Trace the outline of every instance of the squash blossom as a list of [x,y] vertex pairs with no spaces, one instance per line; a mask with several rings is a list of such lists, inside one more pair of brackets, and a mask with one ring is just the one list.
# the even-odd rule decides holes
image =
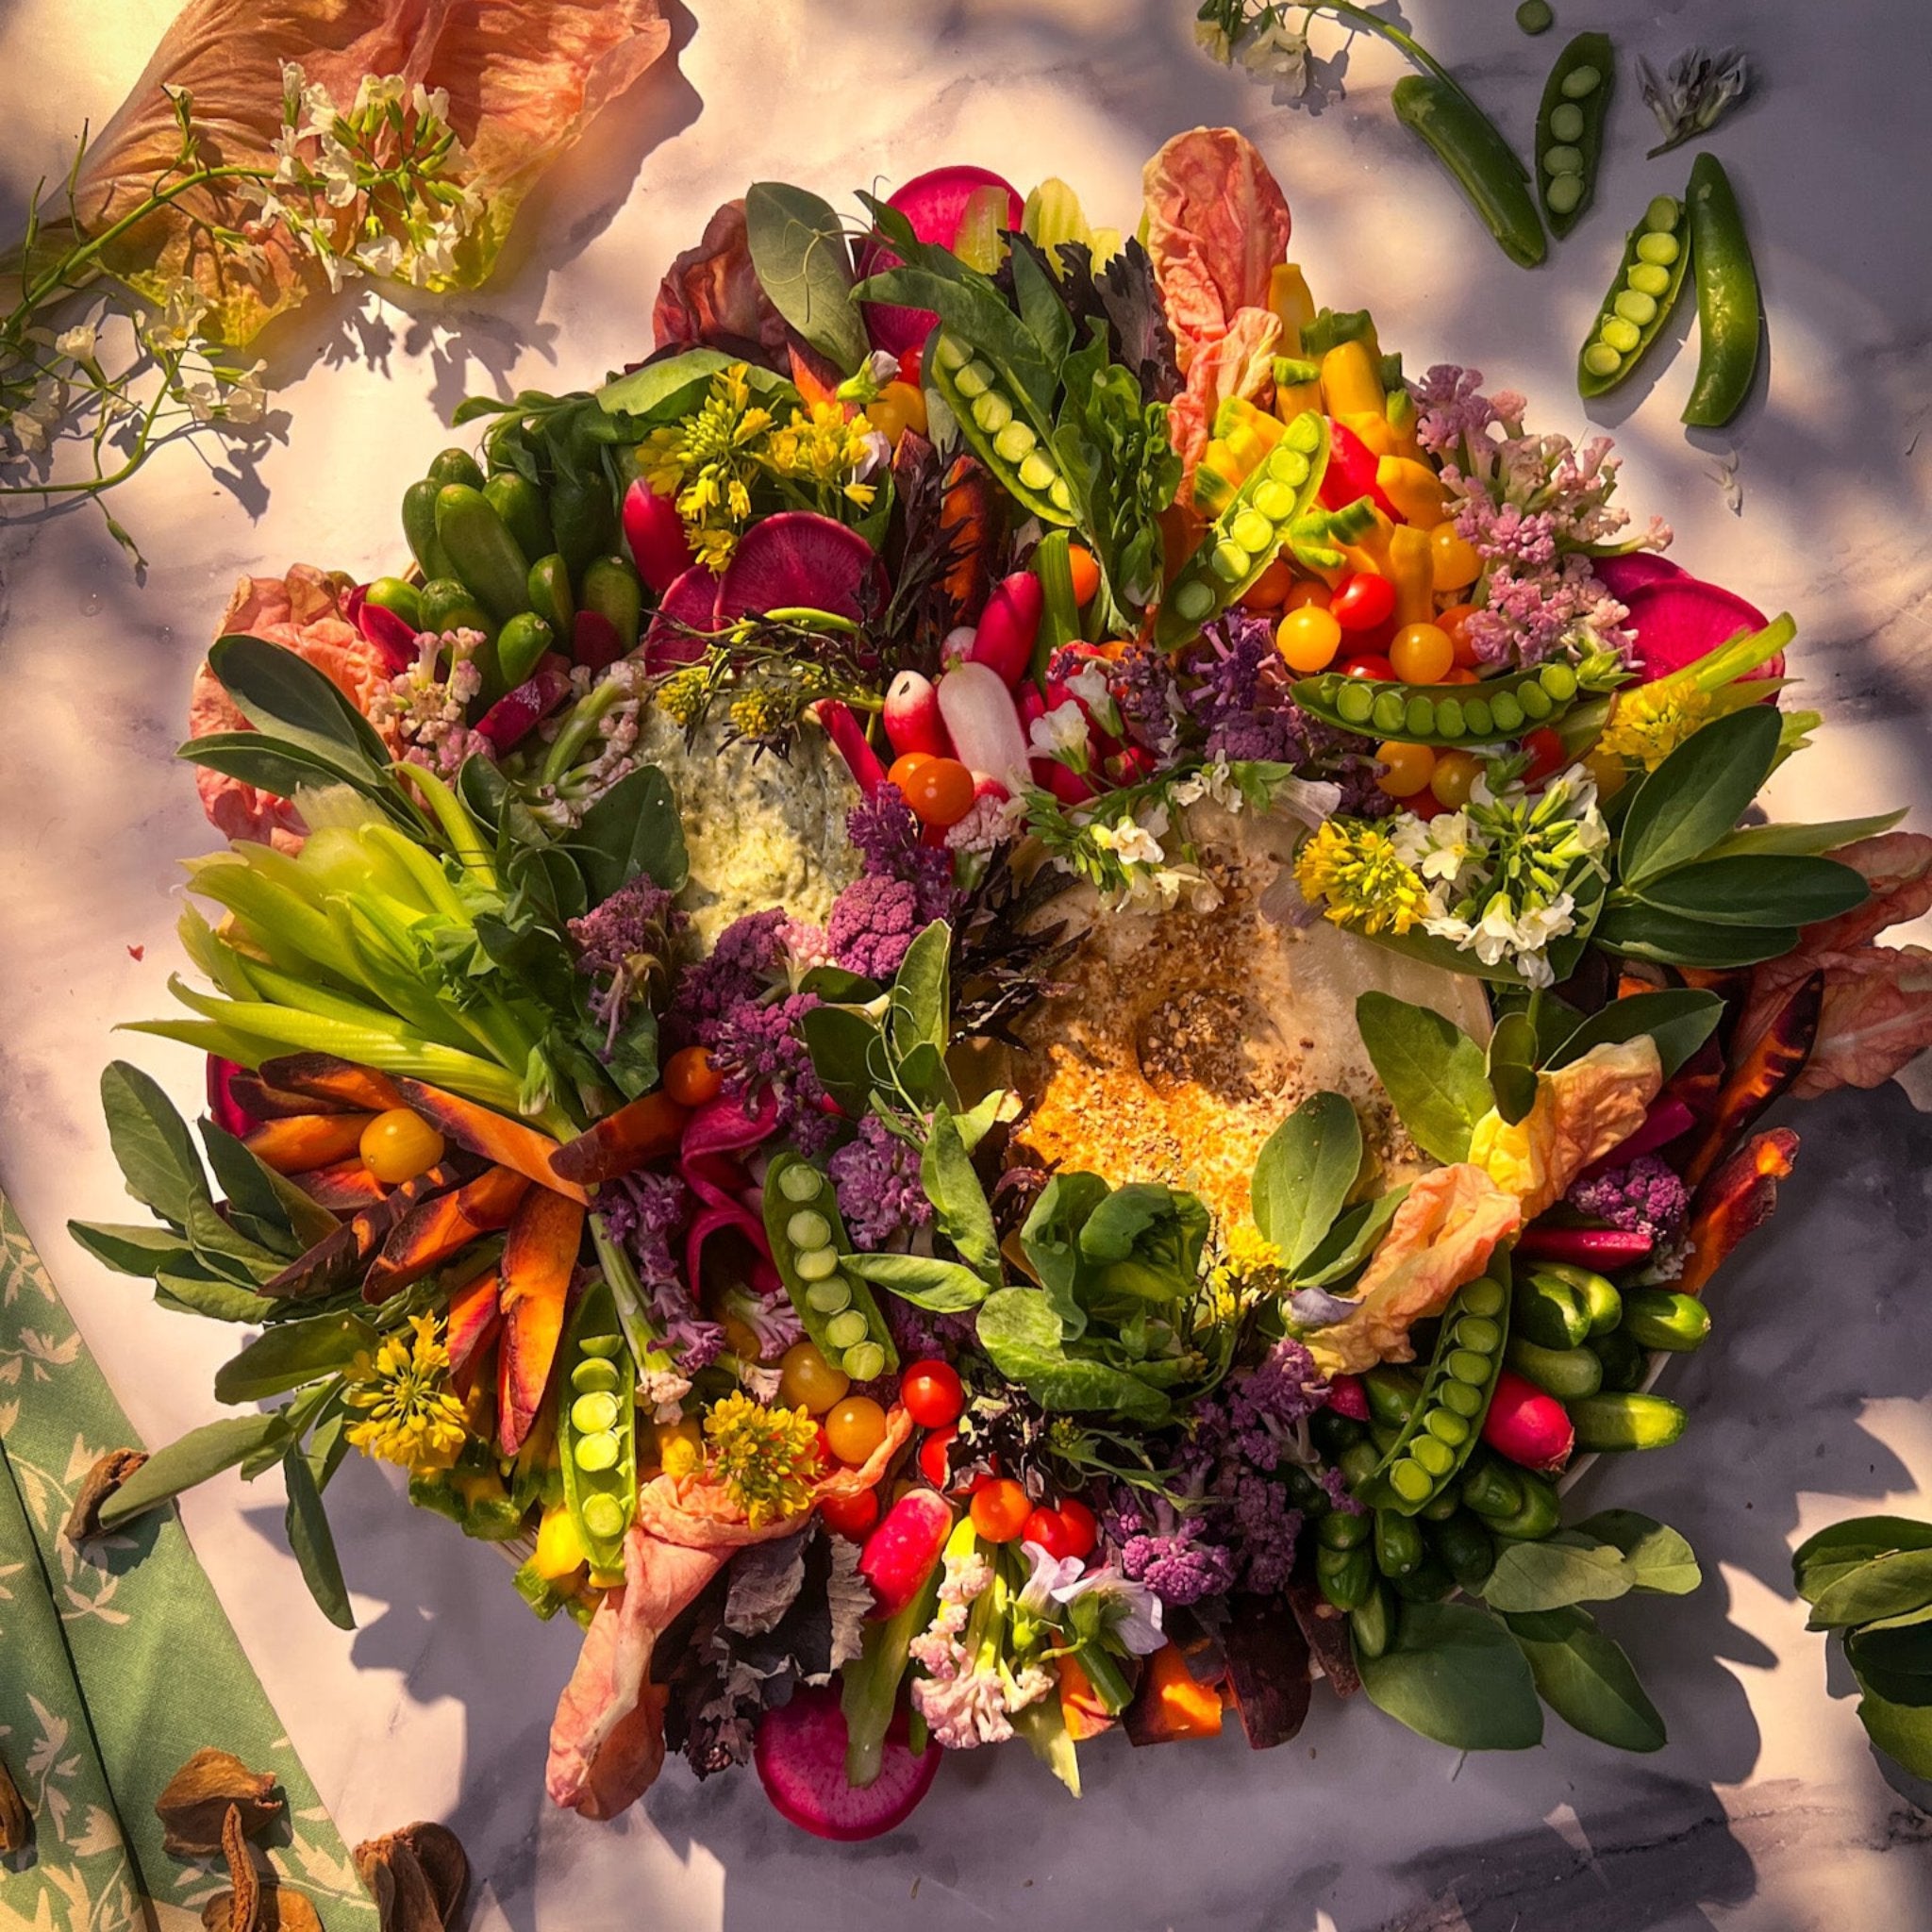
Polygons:
[[1420,875],[1402,860],[1389,835],[1371,825],[1347,825],[1333,820],[1324,822],[1303,845],[1295,860],[1295,882],[1309,905],[1322,905],[1329,922],[1374,935],[1387,929],[1401,937],[1418,924],[1431,909],[1427,891]]
[[753,1528],[805,1511],[819,1474],[818,1424],[806,1408],[765,1407],[736,1391],[713,1406],[704,1418],[711,1476],[740,1507]]
[[355,1358],[343,1396],[351,1407],[367,1411],[367,1418],[349,1426],[346,1440],[367,1455],[402,1465],[416,1474],[445,1469],[453,1466],[468,1436],[463,1408],[449,1381],[449,1357],[436,1316],[425,1314],[411,1319],[412,1340],[399,1332],[387,1337],[373,1358],[366,1350]]

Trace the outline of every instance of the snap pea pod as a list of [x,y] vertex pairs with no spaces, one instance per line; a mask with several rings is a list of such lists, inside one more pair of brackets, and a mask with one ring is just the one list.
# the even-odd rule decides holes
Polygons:
[[558,635],[568,635],[575,613],[569,571],[560,554],[554,552],[546,556],[541,556],[530,565],[526,582],[526,591],[532,609],[548,623]]
[[445,485],[436,500],[437,535],[456,573],[499,623],[529,608],[528,560],[493,505],[479,491],[463,484]]
[[1683,220],[1683,205],[1670,195],[1657,195],[1649,203],[1642,221],[1629,232],[1616,279],[1604,300],[1590,337],[1578,354],[1578,392],[1587,399],[1603,394],[1624,381],[1664,330],[1681,296],[1694,251]]
[[1425,143],[1460,187],[1467,200],[1507,256],[1522,267],[1535,267],[1545,258],[1546,239],[1525,169],[1496,126],[1465,92],[1439,75],[1410,75],[1394,84],[1391,100],[1398,119]]
[[441,487],[434,478],[426,477],[408,486],[403,498],[402,521],[407,542],[426,581],[452,576],[453,569],[436,533],[436,502]]
[[591,1582],[601,1587],[624,1582],[624,1540],[635,1512],[637,1494],[635,1365],[620,1332],[611,1289],[600,1279],[587,1290],[575,1313],[555,1371],[558,1377],[558,1436],[565,1502],[591,1561]]
[[463,581],[451,575],[429,580],[422,587],[419,603],[423,629],[437,634],[458,629],[474,629],[491,639],[498,628]]
[[1591,1333],[1589,1311],[1577,1289],[1546,1270],[1538,1269],[1517,1278],[1512,1296],[1512,1344],[1519,1339],[1550,1349],[1570,1349],[1581,1345]]
[[1173,649],[1252,587],[1290,536],[1291,528],[1309,510],[1328,462],[1330,440],[1327,419],[1307,410],[1288,425],[1279,441],[1244,482],[1182,568],[1163,597],[1154,634],[1158,644]]
[[1507,1353],[1507,1365],[1541,1390],[1562,1400],[1594,1394],[1602,1385],[1603,1362],[1591,1350],[1582,1347],[1546,1348],[1518,1336],[1512,1336]]
[[502,519],[525,558],[540,558],[553,553],[555,542],[543,492],[535,483],[514,471],[505,471],[491,476],[482,487],[482,493]]
[[582,577],[582,607],[605,617],[613,626],[625,654],[637,647],[641,624],[642,593],[638,573],[625,558],[614,557],[594,558],[586,568]]
[[1539,109],[1536,144],[1540,198],[1552,234],[1559,239],[1569,233],[1591,203],[1614,79],[1614,48],[1608,38],[1598,31],[1578,34],[1559,54],[1547,79]]
[[1688,1423],[1688,1413],[1677,1404],[1655,1395],[1633,1391],[1598,1393],[1567,1404],[1575,1431],[1577,1449],[1603,1452],[1663,1447],[1678,1441]]
[[484,475],[475,458],[467,451],[455,447],[441,451],[428,466],[425,476],[440,487],[454,484],[462,484],[480,491],[484,486]]
[[1040,429],[1029,420],[1030,406],[1023,400],[1016,404],[999,369],[956,336],[938,330],[931,341],[931,351],[921,367],[955,416],[962,436],[1009,494],[1046,523],[1067,526],[1076,521],[1071,488]]
[[1624,1329],[1641,1348],[1682,1353],[1697,1348],[1708,1338],[1712,1321],[1707,1307],[1694,1296],[1658,1290],[1634,1291],[1624,1297]]
[[812,1164],[789,1152],[778,1155],[767,1170],[764,1191],[764,1221],[774,1261],[806,1332],[830,1364],[855,1381],[868,1381],[899,1366],[896,1349],[867,1284],[839,1270],[840,1256],[853,1253],[829,1180]]
[[1297,680],[1291,693],[1298,706],[1323,721],[1363,736],[1435,745],[1479,743],[1515,737],[1560,715],[1575,700],[1581,688],[1574,669],[1554,659],[1533,670],[1474,684],[1419,685],[1352,678],[1332,671]]
[[1384,1654],[1392,1637],[1397,1614],[1390,1591],[1377,1584],[1373,1586],[1364,1601],[1348,1612],[1352,1638],[1357,1657],[1373,1659]]
[[1376,1587],[1371,1518],[1338,1509],[1324,1517],[1317,1528],[1316,1580],[1327,1601],[1337,1609],[1353,1610],[1364,1605]]
[[1690,426],[1717,427],[1728,423],[1742,406],[1751,388],[1759,355],[1762,315],[1760,291],[1743,220],[1726,173],[1712,154],[1700,153],[1694,161],[1686,198],[1696,278],[1699,319],[1699,363],[1696,378],[1681,420]]
[[[1503,1362],[1509,1305],[1508,1287],[1497,1274],[1486,1274],[1457,1290],[1444,1311],[1434,1355],[1410,1417],[1369,1477],[1356,1489],[1358,1499],[1374,1507],[1414,1516],[1449,1486],[1474,1450]],[[1507,1274],[1506,1258],[1491,1264]]]

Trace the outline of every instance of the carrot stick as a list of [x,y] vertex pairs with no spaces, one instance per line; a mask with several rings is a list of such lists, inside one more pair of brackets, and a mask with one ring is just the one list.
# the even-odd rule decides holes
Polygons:
[[551,1138],[485,1106],[412,1078],[398,1076],[393,1080],[398,1105],[411,1108],[451,1141],[481,1157],[586,1206],[589,1195],[575,1183],[560,1177],[551,1165],[559,1144]]
[[1727,1074],[1719,1093],[1715,1114],[1683,1170],[1685,1180],[1693,1190],[1709,1174],[1768,1107],[1790,1086],[1804,1067],[1817,1035],[1824,991],[1824,974],[1821,969],[1794,988],[1763,1032]]
[[291,1177],[318,1205],[339,1213],[352,1212],[383,1198],[387,1191],[383,1183],[376,1180],[358,1157]]
[[564,1182],[589,1185],[613,1179],[648,1161],[672,1153],[678,1145],[690,1112],[660,1089],[641,1096],[593,1125],[582,1135],[559,1146],[550,1159],[551,1173]]
[[1799,1139],[1790,1128],[1775,1128],[1757,1134],[1710,1176],[1696,1197],[1689,1228],[1692,1250],[1674,1287],[1681,1292],[1697,1295],[1736,1244],[1768,1219],[1775,1205],[1778,1182],[1791,1172]]
[[268,1166],[283,1174],[303,1174],[341,1162],[358,1153],[363,1131],[374,1117],[367,1113],[324,1113],[267,1120],[245,1136],[245,1146]]
[[541,1406],[559,1341],[572,1277],[576,1265],[586,1216],[583,1207],[555,1192],[537,1188],[526,1194],[510,1222],[501,1263],[499,1299],[505,1324],[499,1357],[499,1447],[505,1455],[514,1455],[526,1438]]
[[365,1112],[387,1111],[405,1104],[388,1076],[329,1054],[314,1052],[289,1055],[264,1060],[257,1072],[264,1084],[287,1092],[305,1095]]
[[418,1203],[394,1225],[363,1279],[363,1299],[378,1303],[434,1271],[479,1236],[506,1227],[531,1184],[526,1176],[498,1165],[464,1186]]

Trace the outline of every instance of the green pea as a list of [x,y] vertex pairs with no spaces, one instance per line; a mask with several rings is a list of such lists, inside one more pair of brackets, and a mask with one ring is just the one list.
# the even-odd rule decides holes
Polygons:
[[1550,715],[1553,709],[1552,701],[1540,684],[1531,680],[1518,688],[1517,698],[1526,717],[1533,722],[1539,722]]
[[1674,234],[1650,232],[1641,235],[1637,242],[1635,251],[1641,262],[1667,268],[1675,262],[1681,251],[1681,244]]
[[786,1228],[787,1238],[796,1247],[803,1250],[818,1249],[828,1245],[831,1240],[831,1224],[823,1215],[808,1209],[802,1209],[789,1217]]
[[828,1246],[800,1252],[795,1257],[794,1267],[799,1278],[808,1283],[823,1281],[834,1274],[838,1268],[840,1257],[836,1249]]
[[1668,270],[1658,265],[1640,262],[1630,270],[1626,277],[1627,284],[1631,289],[1655,298],[1659,297],[1668,291],[1671,279]]
[[962,368],[970,358],[970,350],[966,344],[949,335],[941,335],[939,340],[936,352],[941,364],[951,372]]
[[617,1420],[618,1405],[614,1394],[603,1391],[594,1391],[578,1396],[571,1407],[571,1424],[583,1435],[593,1435],[610,1430]]
[[1519,701],[1508,691],[1498,693],[1491,706],[1491,713],[1497,729],[1506,734],[1515,733],[1524,722],[1523,708]]
[[993,372],[988,364],[971,361],[957,371],[954,380],[960,392],[971,400],[988,391],[993,382]]
[[1635,351],[1641,340],[1641,332],[1635,325],[1620,316],[1612,315],[1605,320],[1599,328],[1599,340],[1614,351],[1612,369],[1622,355]]
[[842,1274],[835,1274],[824,1280],[812,1282],[806,1290],[806,1298],[811,1307],[826,1316],[836,1314],[849,1307],[852,1300],[851,1285]]
[[1058,476],[1053,462],[1036,448],[1022,460],[1017,474],[1020,481],[1025,488],[1037,491],[1044,491]]
[[1467,1315],[1457,1324],[1456,1341],[1460,1347],[1483,1354],[1491,1354],[1502,1341],[1501,1329],[1495,1321],[1480,1316]]
[[865,1316],[856,1308],[847,1308],[833,1316],[826,1325],[825,1334],[834,1346],[841,1350],[852,1348],[867,1340],[868,1325]]
[[1425,1432],[1413,1440],[1408,1452],[1410,1459],[1420,1464],[1431,1477],[1439,1479],[1448,1474],[1455,1466],[1456,1457],[1453,1447]]
[[1559,83],[1561,94],[1569,101],[1579,101],[1590,95],[1602,84],[1602,72],[1593,65],[1585,64],[1573,69]]
[[1491,1363],[1488,1357],[1470,1350],[1458,1348],[1451,1350],[1446,1365],[1448,1373],[1454,1381],[1476,1387],[1486,1385],[1491,1374]]
[[580,1513],[585,1526],[598,1539],[608,1541],[618,1537],[625,1529],[625,1516],[623,1505],[613,1496],[599,1492],[586,1497],[581,1504]]
[[1606,376],[1614,374],[1619,367],[1622,359],[1618,350],[1605,341],[1591,343],[1583,353],[1584,366],[1593,375]]
[[579,1468],[589,1473],[599,1473],[615,1467],[621,1454],[621,1445],[618,1438],[613,1432],[605,1431],[581,1437],[575,1449],[574,1459]]
[[1406,706],[1399,692],[1384,690],[1374,699],[1371,715],[1374,725],[1386,735],[1391,735],[1402,728],[1406,718]]
[[973,400],[971,411],[974,420],[988,435],[996,435],[1011,425],[1013,417],[1012,406],[1006,398],[995,392],[989,391]]
[[1549,119],[1549,130],[1557,142],[1574,144],[1579,142],[1584,132],[1585,119],[1582,108],[1571,101],[1566,101],[1552,110]]
[[1365,724],[1370,720],[1374,701],[1374,693],[1364,680],[1348,680],[1341,685],[1334,699],[1335,709],[1344,721],[1352,724]]
[[1465,716],[1470,733],[1480,740],[1488,740],[1491,735],[1493,727],[1492,708],[1487,700],[1478,698],[1467,701],[1465,705]]
[[1048,490],[1048,500],[1063,513],[1071,513],[1073,506],[1071,490],[1065,478],[1056,475]]
[[1172,600],[1176,612],[1185,622],[1193,623],[1205,618],[1213,610],[1216,601],[1212,588],[1198,578],[1190,578],[1175,587]]
[[1434,735],[1436,724],[1436,710],[1433,700],[1417,692],[1408,698],[1405,707],[1404,726],[1411,739],[1424,739]]
[[807,1163],[801,1162],[786,1167],[780,1177],[780,1193],[790,1202],[801,1204],[814,1200],[821,1191],[822,1181],[817,1170]]
[[1436,718],[1437,735],[1446,739],[1456,739],[1464,735],[1466,724],[1462,704],[1455,698],[1445,698],[1436,704]]
[[1650,232],[1656,234],[1671,234],[1679,226],[1682,217],[1682,206],[1675,197],[1659,194],[1647,205],[1643,225]]
[[1458,1447],[1468,1440],[1471,1429],[1470,1420],[1448,1408],[1440,1407],[1431,1409],[1424,1419],[1424,1427],[1429,1434],[1453,1448]]
[[1252,499],[1254,509],[1269,521],[1271,527],[1268,541],[1272,541],[1273,527],[1294,515],[1297,504],[1296,493],[1284,483],[1270,477],[1258,483]]
[[1584,158],[1579,148],[1572,144],[1560,143],[1548,148],[1541,157],[1541,164],[1546,175],[1554,176],[1570,174],[1581,175]]
[[1462,1313],[1491,1319],[1501,1315],[1507,1298],[1500,1283],[1491,1276],[1484,1275],[1464,1286],[1459,1294],[1458,1305]]
[[1548,0],[1522,0],[1515,10],[1515,19],[1520,28],[1526,34],[1537,35],[1546,31],[1555,24],[1555,13]]
[[877,1342],[868,1340],[847,1349],[842,1365],[845,1374],[855,1382],[868,1382],[883,1374],[886,1366],[884,1350]]
[[1581,202],[1584,191],[1583,178],[1579,173],[1566,171],[1551,177],[1546,187],[1544,198],[1549,208],[1557,214],[1572,213]]
[[1249,509],[1239,514],[1231,524],[1228,534],[1232,541],[1249,553],[1257,554],[1269,548],[1274,541],[1274,529],[1271,518],[1256,509]]
[[[1321,447],[1323,432],[1320,419],[1311,411],[1305,411],[1288,425],[1281,442],[1274,454],[1276,458],[1287,453],[1308,457]],[[1298,476],[1271,459],[1271,469],[1285,481],[1297,485],[1308,474],[1305,463]]]
[[1658,306],[1655,297],[1634,289],[1626,289],[1616,296],[1612,306],[1617,315],[1641,328],[1656,319]]
[[1425,1467],[1412,1456],[1393,1464],[1387,1478],[1392,1491],[1407,1503],[1418,1504],[1427,1498],[1434,1487],[1434,1481]]
[[1224,538],[1216,543],[1210,557],[1210,569],[1222,581],[1230,585],[1240,583],[1253,568],[1253,558],[1248,550],[1230,538]]
[[1566,703],[1575,696],[1578,689],[1578,681],[1573,668],[1565,663],[1554,661],[1545,664],[1539,671],[1538,681],[1544,692],[1557,703]]
[[577,1363],[571,1373],[570,1378],[572,1389],[580,1393],[616,1391],[620,1385],[619,1372],[609,1360],[590,1357]]
[[1038,436],[1029,425],[1019,421],[1009,421],[998,433],[994,440],[994,448],[997,455],[1008,463],[1018,464],[1038,443]]

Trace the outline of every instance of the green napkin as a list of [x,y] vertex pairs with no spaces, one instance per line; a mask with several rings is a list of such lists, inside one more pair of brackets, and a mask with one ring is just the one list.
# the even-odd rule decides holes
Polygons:
[[0,1861],[0,1932],[108,1932],[134,1924],[174,1929],[198,1924],[201,1904],[229,1882],[221,1857],[182,1861],[165,1855],[154,1802],[176,1769],[200,1747],[218,1746],[279,1781],[289,1815],[258,1843],[281,1879],[309,1896],[331,1932],[375,1932],[376,1912],[242,1651],[173,1508],[152,1513],[123,1531],[76,1549],[58,1534],[88,1469],[107,1450],[139,1444],[12,1209],[0,1196],[0,1753],[35,1819],[30,1849]]

